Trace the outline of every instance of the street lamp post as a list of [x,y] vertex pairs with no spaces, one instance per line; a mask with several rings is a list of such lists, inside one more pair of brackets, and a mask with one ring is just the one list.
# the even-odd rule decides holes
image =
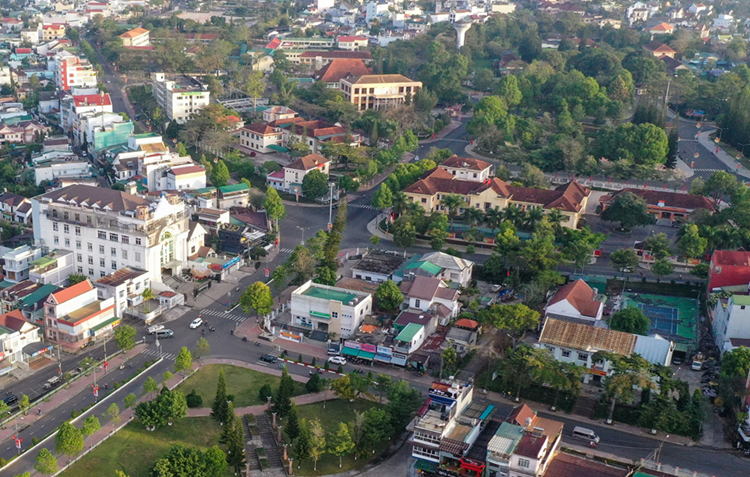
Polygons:
[[333,188],[335,184],[331,181],[329,184],[329,214],[328,229],[329,233],[332,229],[332,216],[333,192]]

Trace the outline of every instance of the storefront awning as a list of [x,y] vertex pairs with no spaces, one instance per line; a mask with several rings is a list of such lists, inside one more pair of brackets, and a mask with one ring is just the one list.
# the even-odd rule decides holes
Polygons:
[[50,350],[54,347],[41,342],[35,342],[27,345],[23,347],[23,353],[30,357],[34,357]]
[[378,354],[375,355],[375,360],[387,363],[390,363],[392,359],[392,357]]
[[288,151],[289,150],[285,147],[271,144],[273,145],[267,145],[268,148],[277,152],[283,153],[287,153]]
[[430,473],[436,472],[437,468],[437,464],[432,462],[427,461],[425,460],[417,459],[415,463],[415,469]]
[[346,347],[342,349],[342,354],[354,357],[356,357],[360,354],[359,350],[357,350],[350,348],[346,348]]
[[401,366],[405,366],[407,361],[405,358],[401,358],[393,357],[393,359],[391,361],[392,364]]
[[375,356],[375,353],[364,351],[359,351],[358,357],[360,358],[369,360],[373,360]]

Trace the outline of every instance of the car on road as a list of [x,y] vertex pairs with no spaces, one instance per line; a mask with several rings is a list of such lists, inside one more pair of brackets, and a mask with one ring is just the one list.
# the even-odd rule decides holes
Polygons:
[[278,359],[277,357],[273,355],[268,354],[266,355],[262,355],[260,358],[261,361],[269,363],[275,363],[279,360]]
[[329,358],[328,357],[328,362],[339,365],[346,365],[347,362],[346,359],[340,356],[333,356]]
[[201,317],[197,318],[191,322],[190,327],[191,329],[195,329],[199,327],[203,324],[203,321]]
[[52,389],[52,388],[57,386],[58,385],[62,382],[61,378],[58,376],[53,376],[53,377],[47,380],[43,386],[44,389]]
[[159,339],[171,338],[174,336],[174,332],[170,329],[164,329],[166,330],[161,330],[156,332],[156,336],[158,340]]
[[111,80],[107,79],[106,82],[106,84],[111,84]]
[[11,394],[3,398],[3,402],[7,405],[11,405],[17,403],[19,399],[16,395]]
[[165,328],[164,325],[159,325],[153,325],[148,328],[148,334],[154,334],[159,331],[164,329]]

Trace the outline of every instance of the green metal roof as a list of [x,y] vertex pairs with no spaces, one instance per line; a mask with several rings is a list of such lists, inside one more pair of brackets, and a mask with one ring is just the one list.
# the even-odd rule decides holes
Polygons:
[[342,354],[355,357],[359,354],[359,351],[351,348],[344,347],[342,350]]
[[405,342],[411,343],[415,336],[424,326],[414,323],[410,323],[403,329],[395,339],[395,340]]
[[0,282],[0,289],[4,289],[9,287],[15,285],[15,283],[5,280],[1,281]]
[[30,265],[32,265],[37,266],[42,268],[52,264],[56,262],[57,260],[56,258],[46,257],[42,257],[30,263]]
[[424,471],[428,473],[435,473],[439,464],[424,460],[417,459],[415,463],[415,469]]
[[237,183],[239,184],[227,185],[228,186],[219,187],[219,189],[223,194],[242,191],[247,190],[251,189],[250,188],[247,184],[243,183]]
[[364,351],[360,351],[358,355],[359,358],[373,360],[375,356],[375,353]]
[[339,301],[346,305],[358,296],[347,292],[312,286],[302,293],[303,295],[321,299]]
[[204,194],[213,192],[217,191],[215,187],[205,187],[207,188],[203,188],[194,190],[194,193],[197,194]]
[[288,152],[288,148],[282,146],[278,146],[278,145],[273,144],[266,147],[268,147],[268,148],[281,153],[286,153]]
[[431,274],[436,275],[440,273],[442,269],[438,266],[430,262],[426,261],[418,261],[413,263],[406,266],[405,270],[417,269],[421,269],[426,271]]
[[96,326],[91,328],[91,331],[95,333],[96,332],[105,327],[115,322],[120,320],[120,318],[116,317],[114,317],[110,319],[104,322],[103,322]]
[[61,288],[50,284],[45,284],[35,291],[28,295],[20,299],[24,306],[31,305],[41,300],[50,294],[57,291]]

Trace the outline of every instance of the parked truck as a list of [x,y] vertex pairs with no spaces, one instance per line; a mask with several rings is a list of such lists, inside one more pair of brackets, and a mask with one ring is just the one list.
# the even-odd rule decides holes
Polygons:
[[694,357],[691,365],[691,369],[696,371],[700,371],[702,369],[705,357],[702,353],[697,353]]

